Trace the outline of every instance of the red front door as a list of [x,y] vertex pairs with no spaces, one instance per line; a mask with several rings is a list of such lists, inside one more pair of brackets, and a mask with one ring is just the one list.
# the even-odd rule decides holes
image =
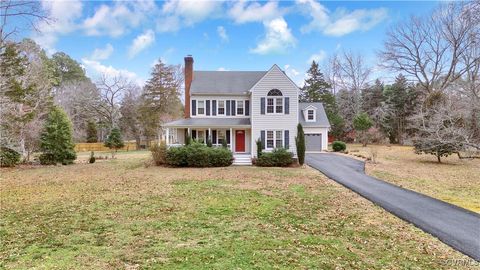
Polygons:
[[245,131],[243,130],[236,130],[235,133],[235,152],[245,152]]

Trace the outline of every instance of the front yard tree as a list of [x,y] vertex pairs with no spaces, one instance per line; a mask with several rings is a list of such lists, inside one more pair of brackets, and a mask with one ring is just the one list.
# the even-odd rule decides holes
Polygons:
[[363,112],[359,114],[354,117],[353,122],[353,126],[355,130],[359,135],[360,142],[361,142],[364,147],[367,146],[368,141],[367,134],[368,129],[370,129],[373,125],[373,123],[367,113]]
[[104,144],[104,145],[112,150],[112,158],[114,158],[116,153],[118,149],[120,149],[125,146],[124,142],[122,138],[120,130],[117,128],[113,128],[107,139]]
[[304,86],[301,88],[300,99],[303,102],[317,102],[322,101],[322,95],[327,94],[325,93],[330,93],[331,86],[325,81],[324,74],[320,71],[318,63],[313,60],[311,66],[307,72],[308,77],[305,81]]
[[60,163],[65,165],[70,164],[77,158],[74,150],[73,133],[72,124],[65,112],[59,106],[54,106],[49,113],[42,132],[40,136],[40,150],[42,153],[40,156],[40,160],[42,164],[48,165]]
[[297,153],[298,161],[300,165],[303,165],[305,160],[305,153],[306,149],[305,142],[305,138],[303,128],[303,126],[299,123],[297,126],[297,137],[295,138],[296,144]]

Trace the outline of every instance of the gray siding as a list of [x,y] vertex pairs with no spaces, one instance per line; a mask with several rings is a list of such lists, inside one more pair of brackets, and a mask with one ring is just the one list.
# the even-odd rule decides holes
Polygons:
[[[296,155],[295,137],[297,133],[296,127],[298,123],[298,88],[284,73],[278,66],[274,65],[260,81],[252,88],[251,101],[251,109],[252,135],[251,137],[252,155],[256,155],[256,146],[255,141],[260,138],[261,134],[260,133],[261,130],[289,130],[289,139],[290,145],[289,150]],[[284,97],[289,97],[289,114],[261,114],[261,99],[267,96],[268,91],[275,88],[281,90]]]

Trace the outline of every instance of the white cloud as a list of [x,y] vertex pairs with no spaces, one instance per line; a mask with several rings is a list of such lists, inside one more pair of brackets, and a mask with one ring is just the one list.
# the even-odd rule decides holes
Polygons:
[[301,30],[304,33],[315,31],[319,31],[326,35],[335,36],[342,36],[357,31],[367,31],[387,18],[388,11],[384,8],[368,9],[359,9],[351,11],[344,9],[338,9],[332,14],[328,9],[318,2],[314,0],[297,0],[297,3],[300,7],[311,19],[310,23],[302,27]]
[[90,58],[90,59],[95,60],[105,60],[109,58],[113,52],[114,50],[113,46],[109,43],[103,48],[96,48],[92,54]]
[[108,35],[112,37],[117,37],[122,35],[132,28],[138,27],[143,20],[147,18],[149,14],[156,11],[156,6],[154,1],[150,0],[144,0],[146,1],[126,2],[117,1],[112,5],[102,4],[95,12],[92,16],[84,20],[83,27],[88,35],[97,36],[104,35]]
[[279,9],[277,1],[270,1],[262,5],[256,2],[248,2],[244,0],[237,2],[229,9],[228,14],[236,23],[261,22],[274,19],[279,17],[283,15],[283,11]]
[[296,45],[296,40],[289,29],[286,21],[282,18],[278,18],[270,21],[264,22],[264,26],[266,30],[265,36],[257,45],[257,47],[251,50],[252,53],[261,54],[278,53],[282,53]]
[[67,34],[77,29],[76,20],[80,18],[82,14],[83,6],[82,2],[80,0],[64,1],[51,1],[43,0],[41,3],[41,7],[52,20],[48,22],[43,21],[39,23],[38,28],[40,33],[34,33],[33,39],[50,53],[55,51],[54,47],[58,39],[58,34]]
[[112,66],[107,66],[98,61],[83,58],[82,61],[86,69],[89,76],[95,76],[106,75],[107,77],[122,76],[136,83],[141,86],[144,86],[145,80],[139,77],[136,73],[129,71],[125,69],[117,69]]
[[196,1],[186,0],[168,0],[163,6],[161,12],[162,13],[161,18],[157,22],[157,30],[161,32],[176,32],[181,28],[191,26],[212,16],[212,14],[219,12],[222,5],[222,1],[200,0]]
[[326,52],[324,50],[320,50],[319,52],[312,55],[310,57],[307,61],[307,64],[311,64],[313,60],[314,61],[317,63],[319,63],[323,61],[326,57]]
[[135,56],[140,52],[152,45],[155,41],[155,34],[152,30],[148,30],[142,34],[138,36],[133,40],[132,44],[129,49],[128,56],[129,54],[129,58],[133,58]]
[[303,74],[299,72],[288,64],[284,65],[284,68],[286,75],[290,77],[295,84],[300,87],[301,86],[303,85],[306,74],[304,72]]
[[229,40],[229,38],[227,34],[226,29],[222,26],[218,26],[217,28],[217,32],[220,38],[223,42],[228,42]]
[[219,71],[229,71],[229,70],[223,67],[220,67],[216,70]]

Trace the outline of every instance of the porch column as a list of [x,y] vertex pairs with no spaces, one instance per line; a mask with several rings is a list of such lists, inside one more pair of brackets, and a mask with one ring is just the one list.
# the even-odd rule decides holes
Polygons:
[[170,132],[170,128],[167,127],[166,132],[166,145],[168,146],[170,143],[169,138]]
[[187,128],[187,135],[191,137],[191,128]]
[[210,140],[212,143],[213,144],[211,137],[212,139],[212,135],[211,128],[208,128],[208,135],[209,133],[207,140]]
[[230,149],[233,153],[233,134],[232,136],[233,132],[233,128],[230,128]]

